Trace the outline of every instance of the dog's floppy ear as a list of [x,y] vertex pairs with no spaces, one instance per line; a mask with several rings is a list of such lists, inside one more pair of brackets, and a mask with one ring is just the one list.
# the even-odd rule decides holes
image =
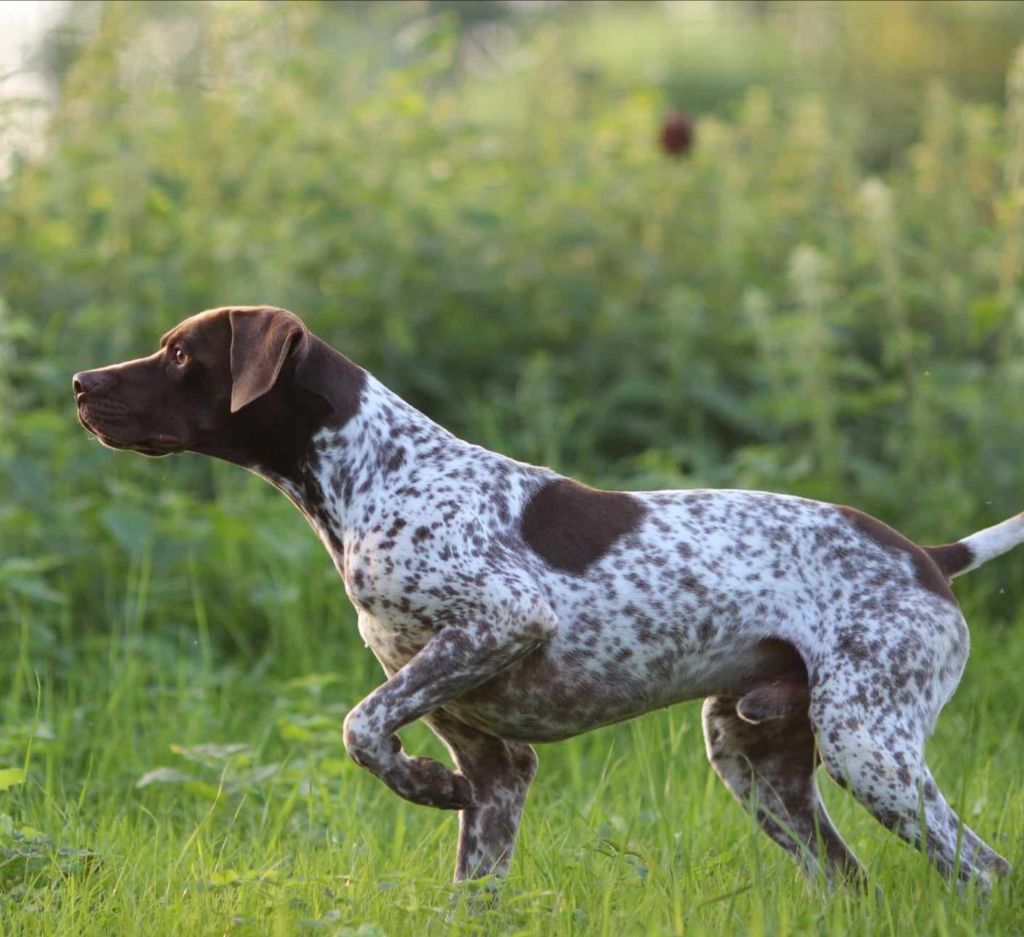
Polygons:
[[265,394],[274,386],[290,353],[302,344],[308,333],[300,318],[283,309],[265,307],[229,310],[229,317],[231,328],[230,369],[232,382],[230,412],[234,413]]

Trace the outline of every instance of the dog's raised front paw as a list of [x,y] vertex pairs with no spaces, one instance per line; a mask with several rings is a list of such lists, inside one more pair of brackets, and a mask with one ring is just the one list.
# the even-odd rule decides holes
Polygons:
[[439,762],[423,757],[405,758],[403,766],[405,777],[395,788],[403,797],[417,804],[443,809],[460,810],[468,808],[474,805],[471,783],[459,772],[453,772]]

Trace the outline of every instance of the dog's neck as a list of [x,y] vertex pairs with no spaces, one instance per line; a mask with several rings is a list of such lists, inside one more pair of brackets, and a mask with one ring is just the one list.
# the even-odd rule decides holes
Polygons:
[[313,435],[303,460],[286,476],[254,466],[254,470],[284,492],[307,518],[336,559],[340,557],[345,529],[374,510],[376,500],[389,496],[387,491],[404,488],[404,494],[414,494],[425,466],[441,464],[458,450],[469,446],[402,399],[369,374],[359,391],[359,402],[342,426],[325,425]]

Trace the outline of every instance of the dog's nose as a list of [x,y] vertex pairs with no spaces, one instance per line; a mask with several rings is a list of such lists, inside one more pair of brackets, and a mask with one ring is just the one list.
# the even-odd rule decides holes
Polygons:
[[73,391],[76,397],[82,394],[96,393],[101,390],[111,382],[113,376],[105,369],[79,372],[73,376]]

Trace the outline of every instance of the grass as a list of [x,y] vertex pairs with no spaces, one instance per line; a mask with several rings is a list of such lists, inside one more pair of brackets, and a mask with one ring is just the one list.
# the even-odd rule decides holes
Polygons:
[[[494,908],[452,898],[456,816],[406,804],[345,758],[339,737],[343,713],[380,679],[370,655],[358,643],[340,586],[322,599],[334,616],[319,629],[289,611],[279,625],[291,635],[291,652],[264,654],[245,666],[222,659],[215,637],[226,625],[194,595],[195,614],[172,629],[146,630],[154,610],[145,562],[129,573],[130,585],[107,634],[41,641],[25,609],[1,743],[7,757],[20,750],[28,776],[0,794],[1,934],[57,935],[508,934],[1007,934],[1024,932],[1018,873],[984,899],[947,888],[921,857],[877,826],[851,799],[821,778],[834,819],[886,894],[881,902],[842,892],[830,895],[807,886],[784,855],[760,834],[721,786],[704,759],[697,702],[541,749],[541,770],[529,804],[514,870]],[[975,622],[973,655],[962,688],[944,714],[930,748],[930,762],[947,794],[968,822],[1018,866],[1024,863],[1024,753],[1019,743],[1024,704],[1017,689],[1024,662],[1024,636],[1010,627]],[[417,725],[404,733],[408,750],[444,757],[430,733]]]

